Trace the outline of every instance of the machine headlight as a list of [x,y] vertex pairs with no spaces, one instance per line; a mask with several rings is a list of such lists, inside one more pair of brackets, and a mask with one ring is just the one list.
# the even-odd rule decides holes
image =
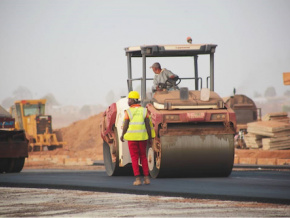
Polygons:
[[226,116],[226,114],[211,114],[211,120],[225,120]]
[[165,121],[179,121],[179,115],[165,115]]

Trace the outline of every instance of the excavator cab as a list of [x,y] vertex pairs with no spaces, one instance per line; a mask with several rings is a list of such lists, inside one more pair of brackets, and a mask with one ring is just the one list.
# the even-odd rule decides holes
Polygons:
[[[137,81],[141,82],[141,102],[143,106],[147,108],[152,120],[156,136],[153,141],[153,146],[147,146],[147,155],[150,174],[153,178],[166,177],[185,177],[208,176],[229,176],[233,168],[234,156],[234,137],[236,126],[236,119],[234,111],[226,106],[221,98],[214,90],[214,55],[217,45],[211,44],[186,44],[182,45],[148,45],[124,48],[127,57],[128,71],[128,92],[133,91],[133,83]],[[119,138],[122,131],[122,127],[123,111],[128,108],[127,99],[123,98],[113,104],[105,111],[103,121],[101,125],[101,134],[104,141],[103,147],[104,151],[104,159],[106,170],[108,175],[122,175],[124,169],[128,168],[131,163],[127,142],[121,142]],[[175,89],[168,91],[166,83],[163,90],[152,93],[148,93],[146,87],[148,82],[152,83],[153,78],[147,78],[147,60],[162,57],[170,58],[183,57],[191,57],[194,63],[194,68],[193,77],[184,77],[178,72],[180,85],[174,84]],[[203,78],[206,83],[206,88],[202,87],[203,83],[198,71],[198,57],[202,55],[209,56],[209,75],[205,78]],[[142,59],[142,73],[141,77],[133,77],[132,59]],[[186,87],[182,87],[180,81],[185,81],[188,80],[193,81],[193,89]]]
[[25,127],[27,124],[27,118],[31,116],[32,115],[37,115],[35,116],[44,115],[45,113],[45,101],[40,101],[36,102],[36,103],[24,100],[23,101],[19,101],[14,104],[10,109],[10,113],[15,117],[17,117],[16,128],[20,129],[24,129],[24,125]]

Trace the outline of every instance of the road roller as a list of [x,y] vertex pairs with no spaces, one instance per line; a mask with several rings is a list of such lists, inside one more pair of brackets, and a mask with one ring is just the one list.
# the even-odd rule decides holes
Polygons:
[[[236,119],[235,112],[224,104],[223,100],[214,90],[214,56],[217,45],[213,44],[180,44],[176,45],[145,45],[124,48],[127,57],[128,75],[127,83],[129,92],[133,90],[133,84],[137,82],[141,83],[140,98],[142,106],[147,108],[151,117],[156,136],[153,141],[152,145],[147,144],[147,156],[150,174],[152,178],[173,177],[226,177],[230,175],[233,167],[234,159],[234,136],[236,129]],[[103,114],[103,119],[100,126],[103,143],[103,154],[106,171],[109,176],[133,174],[127,141],[121,142],[122,127],[124,118],[124,112],[128,107],[128,100],[126,96],[109,106]],[[177,57],[184,57],[193,62],[193,77],[184,77],[178,72],[179,80],[168,79],[164,84],[159,84],[160,91],[153,91],[146,89],[147,85],[152,85],[153,78],[147,77],[147,69],[151,71],[149,75],[154,75],[146,64],[148,58],[160,61],[161,57],[171,59],[173,64]],[[201,72],[207,74],[205,79],[199,76],[198,65],[199,56],[207,56],[209,72]],[[132,59],[139,59],[138,63],[141,65],[140,77],[133,76]],[[182,86],[183,81],[187,81],[191,86]],[[206,84],[203,88],[203,80]]]

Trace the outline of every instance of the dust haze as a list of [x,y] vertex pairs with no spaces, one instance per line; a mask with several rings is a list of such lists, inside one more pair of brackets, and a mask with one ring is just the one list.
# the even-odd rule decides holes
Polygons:
[[[268,88],[274,88],[277,105],[276,110],[281,110],[289,105],[289,93],[290,87],[283,84],[283,72],[290,72],[290,29],[288,28],[290,19],[290,1],[284,0],[258,0],[254,1],[242,0],[233,1],[223,0],[217,1],[201,0],[191,1],[187,0],[157,1],[150,0],[142,2],[129,0],[121,1],[114,0],[108,1],[72,0],[68,1],[46,0],[0,0],[0,103],[8,107],[8,102],[19,96],[34,99],[51,96],[58,102],[57,107],[63,107],[68,106],[77,107],[78,112],[85,106],[91,110],[83,109],[83,113],[97,113],[127,93],[127,61],[124,48],[130,46],[149,44],[186,44],[186,36],[191,36],[194,43],[212,43],[218,45],[215,56],[215,91],[222,97],[231,95],[235,87],[238,94],[244,94],[263,104],[267,101],[265,94]],[[193,72],[193,62],[184,64],[178,60],[168,59],[153,59],[147,63],[148,77],[153,77],[153,73],[149,67],[154,62],[159,61],[161,65],[182,77]],[[141,73],[141,63],[137,62],[133,67],[133,74]],[[209,73],[202,68],[206,61],[201,63],[199,72],[205,76]],[[18,91],[25,90],[29,92],[22,93]]]

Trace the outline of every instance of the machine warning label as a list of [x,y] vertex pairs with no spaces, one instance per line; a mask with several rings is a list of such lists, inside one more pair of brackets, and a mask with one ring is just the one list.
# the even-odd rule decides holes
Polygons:
[[203,112],[196,112],[192,113],[187,113],[187,115],[188,119],[192,121],[199,120],[204,120],[205,116],[205,113]]
[[15,121],[13,120],[15,119],[9,118],[2,118],[0,121],[0,128],[14,128]]

